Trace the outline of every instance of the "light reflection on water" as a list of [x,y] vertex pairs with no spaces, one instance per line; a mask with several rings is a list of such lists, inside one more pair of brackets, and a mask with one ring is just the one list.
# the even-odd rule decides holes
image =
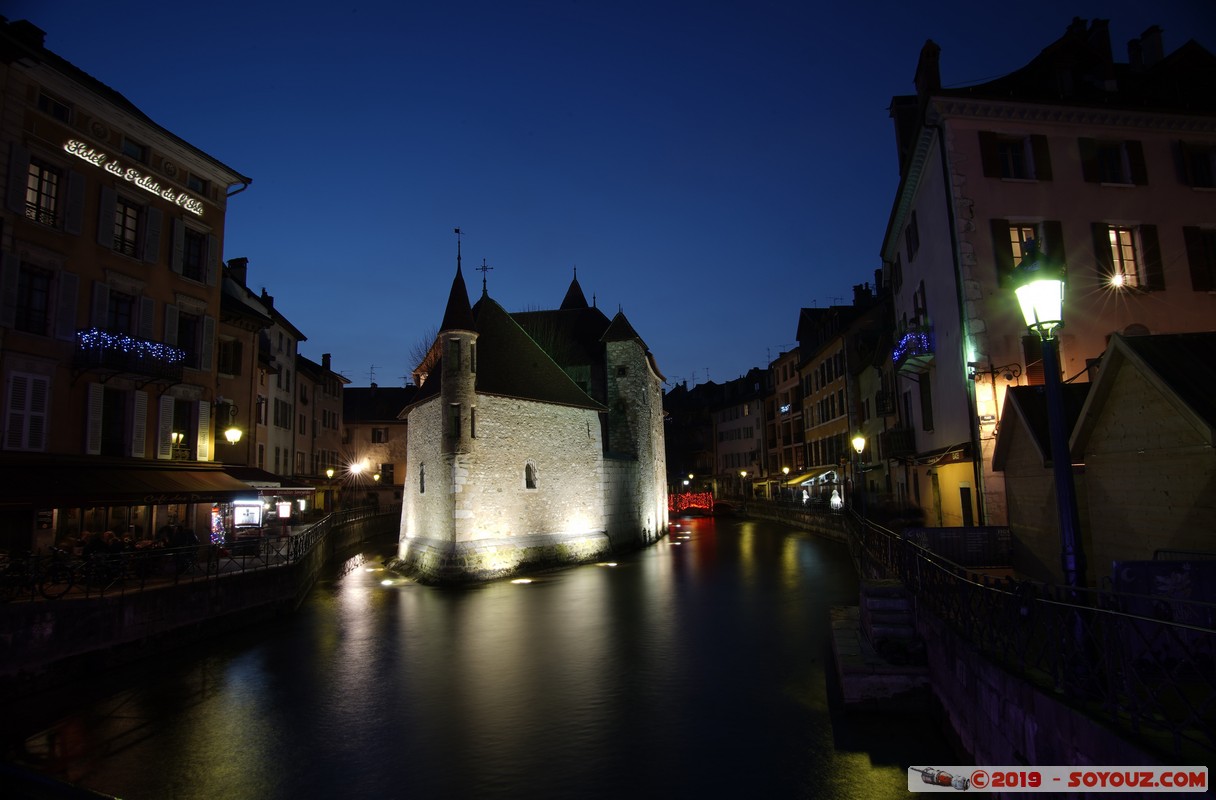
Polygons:
[[379,553],[342,566],[313,592],[297,614],[209,649],[207,655],[171,660],[131,678],[130,685],[26,741],[27,757],[52,774],[131,800],[218,797],[615,797],[630,796],[905,797],[908,763],[954,763],[934,724],[923,717],[860,718],[843,714],[828,701],[828,607],[857,602],[857,584],[843,547],[766,522],[684,519],[669,539],[607,567],[594,565],[534,575],[528,585],[505,581],[461,590],[422,587],[375,569]]

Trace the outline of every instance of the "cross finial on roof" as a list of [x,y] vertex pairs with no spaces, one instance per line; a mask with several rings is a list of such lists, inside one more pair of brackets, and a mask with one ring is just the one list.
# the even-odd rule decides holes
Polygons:
[[483,263],[481,267],[476,268],[476,271],[482,272],[483,276],[483,296],[488,296],[486,280],[487,272],[494,268],[487,265],[485,260],[483,257]]

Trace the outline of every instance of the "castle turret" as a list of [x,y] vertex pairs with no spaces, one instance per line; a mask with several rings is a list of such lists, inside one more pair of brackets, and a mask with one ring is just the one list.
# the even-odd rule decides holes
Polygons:
[[469,453],[475,432],[475,408],[476,348],[477,334],[465,282],[462,276],[458,244],[457,269],[438,336],[441,370],[440,394],[443,406],[443,453]]

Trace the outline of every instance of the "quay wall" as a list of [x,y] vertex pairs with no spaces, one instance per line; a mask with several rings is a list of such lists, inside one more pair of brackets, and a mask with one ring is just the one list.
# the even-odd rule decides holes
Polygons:
[[395,512],[354,519],[332,527],[307,552],[290,564],[218,575],[190,576],[175,583],[95,597],[76,597],[0,604],[0,703],[88,677],[96,671],[153,656],[296,610],[330,559],[371,538],[395,534],[400,514]]
[[[917,632],[925,642],[930,686],[960,750],[970,754],[976,765],[1002,766],[1025,765],[1168,765],[1157,755],[1127,739],[1048,692],[1013,675],[984,657],[973,645],[936,616],[916,606],[915,621]],[[790,524],[841,542],[848,541],[850,526],[857,523],[847,514],[808,513],[800,509],[755,503],[739,509],[740,514]]]

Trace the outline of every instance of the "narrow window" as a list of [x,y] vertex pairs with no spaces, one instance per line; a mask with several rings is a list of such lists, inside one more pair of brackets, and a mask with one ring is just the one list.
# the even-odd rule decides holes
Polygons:
[[449,436],[453,438],[459,438],[460,434],[461,420],[460,404],[451,404],[449,407]]
[[119,196],[116,202],[115,209],[114,234],[114,249],[126,255],[137,256],[138,234],[142,209],[137,205]]
[[43,224],[52,226],[57,225],[61,176],[58,170],[37,158],[31,158],[27,182],[26,201],[26,217]]
[[182,276],[200,282],[204,282],[206,277],[205,268],[205,263],[207,252],[207,238],[203,233],[187,228],[184,233],[184,245],[182,263]]
[[537,488],[535,468],[531,462],[525,464],[525,489],[533,490]]
[[459,370],[461,365],[461,343],[459,339],[449,339],[449,358],[452,369]]
[[470,346],[470,372],[476,373],[476,343],[472,343]]
[[470,438],[476,438],[476,407],[471,407],[469,416],[470,426]]
[[1135,245],[1132,228],[1127,227],[1109,226],[1109,237],[1113,270],[1111,276],[1111,284],[1115,286],[1132,287],[1139,286],[1141,282],[1138,265],[1139,260]]
[[424,494],[426,489],[426,485],[425,464],[420,464],[418,473],[419,483],[419,493]]

